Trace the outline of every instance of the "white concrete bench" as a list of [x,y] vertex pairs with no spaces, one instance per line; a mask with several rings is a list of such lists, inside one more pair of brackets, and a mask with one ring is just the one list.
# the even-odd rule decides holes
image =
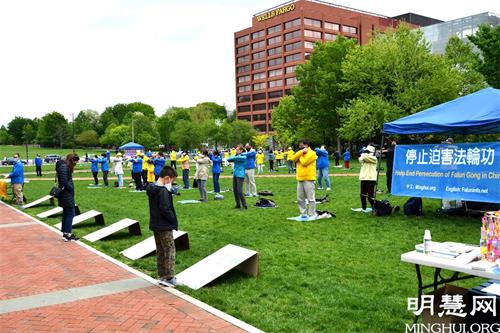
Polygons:
[[46,196],[40,198],[27,204],[22,207],[24,209],[30,208],[38,205],[48,200],[53,207],[55,205],[55,201],[54,197],[50,195],[46,195]]
[[[154,236],[152,236],[120,252],[124,256],[132,260],[136,260],[143,257],[156,251],[156,246]],[[176,250],[185,250],[189,249],[189,242],[188,233],[183,231],[178,231],[174,230],[173,234]]]
[[130,234],[135,235],[141,235],[141,231],[139,222],[131,219],[126,218],[121,220],[106,227],[89,234],[83,237],[85,239],[91,242],[95,242],[111,235],[123,229],[128,228]]
[[[91,210],[84,213],[74,217],[73,220],[72,225],[74,226],[79,224],[89,219],[94,218],[96,223],[97,224],[104,225],[104,219],[103,214],[99,212],[94,210]],[[62,225],[62,223],[57,223],[59,224],[54,225],[55,228],[60,229],[61,229]]]

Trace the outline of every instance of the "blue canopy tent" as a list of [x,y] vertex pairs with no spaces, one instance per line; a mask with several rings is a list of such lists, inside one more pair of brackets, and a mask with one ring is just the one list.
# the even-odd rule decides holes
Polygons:
[[493,134],[500,133],[500,89],[486,88],[479,91],[433,107],[412,115],[384,124],[383,129],[381,146],[383,146],[384,136],[388,134],[398,135],[421,134],[430,134],[432,133],[454,135],[483,134]]
[[137,150],[144,151],[144,146],[141,145],[133,142],[129,142],[129,143],[123,145],[119,147],[119,149],[124,151],[124,155],[128,157],[135,156]]
[[412,134],[428,134],[432,133],[451,134],[491,134],[500,133],[500,89],[486,88],[479,91],[433,107],[412,115],[384,124],[383,129],[383,134],[399,134],[403,135]]

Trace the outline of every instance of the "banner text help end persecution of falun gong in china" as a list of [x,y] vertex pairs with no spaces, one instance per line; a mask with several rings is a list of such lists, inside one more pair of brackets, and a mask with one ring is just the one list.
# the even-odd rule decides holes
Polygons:
[[396,146],[394,157],[392,185],[391,193],[394,195],[461,200],[500,203],[500,142],[486,143],[437,144],[415,145],[400,145]]

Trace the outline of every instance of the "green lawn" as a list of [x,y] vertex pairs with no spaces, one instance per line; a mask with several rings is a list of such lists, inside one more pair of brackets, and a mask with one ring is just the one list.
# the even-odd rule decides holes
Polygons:
[[[225,200],[193,205],[176,205],[181,230],[189,232],[191,249],[177,253],[177,272],[181,271],[230,242],[260,252],[260,273],[256,279],[236,272],[222,278],[212,286],[195,291],[180,286],[182,291],[209,304],[268,332],[401,332],[412,319],[412,314],[407,311],[407,297],[417,297],[415,267],[400,262],[400,255],[413,249],[415,244],[421,241],[425,229],[430,229],[434,241],[456,241],[476,244],[479,239],[480,219],[438,216],[435,212],[439,205],[437,200],[424,200],[425,216],[408,218],[401,213],[383,218],[352,212],[350,207],[360,207],[357,177],[336,177],[333,181],[330,203],[318,207],[335,212],[337,218],[306,223],[287,221],[287,217],[299,215],[295,202],[296,181],[292,178],[257,178],[258,189],[272,190],[275,194],[273,198],[280,207],[275,209],[251,208],[247,211],[235,210],[232,193],[225,193]],[[105,240],[96,242],[92,246],[152,276],[156,276],[155,255],[131,262],[118,253],[152,234],[148,230],[148,208],[146,195],[113,188],[99,189],[88,189],[89,181],[76,181],[76,201],[83,211],[95,209],[104,213],[107,225],[126,217],[139,220],[144,236],[130,236],[125,230]],[[52,182],[38,181],[25,185],[25,193],[32,200],[48,193]],[[74,228],[75,234],[82,236],[100,228],[88,222]],[[178,199],[198,199],[198,191],[184,191]],[[48,207],[37,207],[25,211],[33,216]],[[475,279],[458,284],[468,286],[479,284],[481,280]],[[402,205],[407,198],[391,197],[391,202]],[[230,187],[230,179],[222,179],[222,188]],[[51,218],[46,223],[53,225],[59,222],[59,218]],[[431,279],[431,270],[424,270],[424,277]]]

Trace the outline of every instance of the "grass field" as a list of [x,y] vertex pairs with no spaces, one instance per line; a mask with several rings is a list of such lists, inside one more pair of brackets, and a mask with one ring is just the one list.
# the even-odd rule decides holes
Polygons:
[[[338,175],[333,179],[330,203],[318,207],[335,213],[337,218],[306,223],[289,221],[285,218],[299,215],[295,200],[295,178],[257,178],[258,190],[272,190],[278,209],[251,208],[247,211],[235,210],[232,193],[225,193],[225,201],[214,201],[210,195],[208,203],[189,205],[175,204],[181,230],[189,232],[191,250],[177,252],[177,273],[229,243],[255,250],[260,253],[260,273],[256,279],[236,272],[223,277],[212,286],[196,291],[183,287],[178,288],[188,294],[268,332],[401,332],[413,317],[407,309],[407,297],[417,297],[417,284],[414,266],[400,262],[400,255],[413,249],[416,243],[421,242],[425,229],[430,229],[434,241],[454,241],[474,244],[478,242],[480,221],[476,218],[437,216],[438,200],[424,200],[425,216],[408,218],[402,214],[379,218],[351,211],[350,207],[360,207],[358,177]],[[130,193],[128,189],[103,188],[95,189],[88,188],[89,181],[76,181],[76,201],[83,211],[95,209],[104,213],[107,225],[126,217],[140,220],[143,236],[131,236],[125,231],[93,244],[95,248],[152,276],[156,276],[155,255],[131,262],[118,253],[124,249],[151,235],[148,226],[149,215],[146,195],[142,193]],[[26,184],[25,191],[30,201],[47,194],[51,186],[50,181],[37,181]],[[73,229],[77,235],[82,236],[100,228],[89,221]],[[198,190],[188,190],[175,199],[198,199]],[[482,280],[474,279],[457,284],[466,287],[479,284]],[[49,208],[37,207],[25,211],[33,216]],[[402,205],[407,198],[389,197],[391,203]],[[59,217],[45,220],[50,226],[59,223]],[[222,179],[222,188],[229,188],[231,179]],[[424,269],[424,278],[431,279],[431,271]],[[325,191],[317,191],[317,196],[325,195]],[[256,199],[248,199],[250,207]],[[209,179],[209,191],[213,187]]]

